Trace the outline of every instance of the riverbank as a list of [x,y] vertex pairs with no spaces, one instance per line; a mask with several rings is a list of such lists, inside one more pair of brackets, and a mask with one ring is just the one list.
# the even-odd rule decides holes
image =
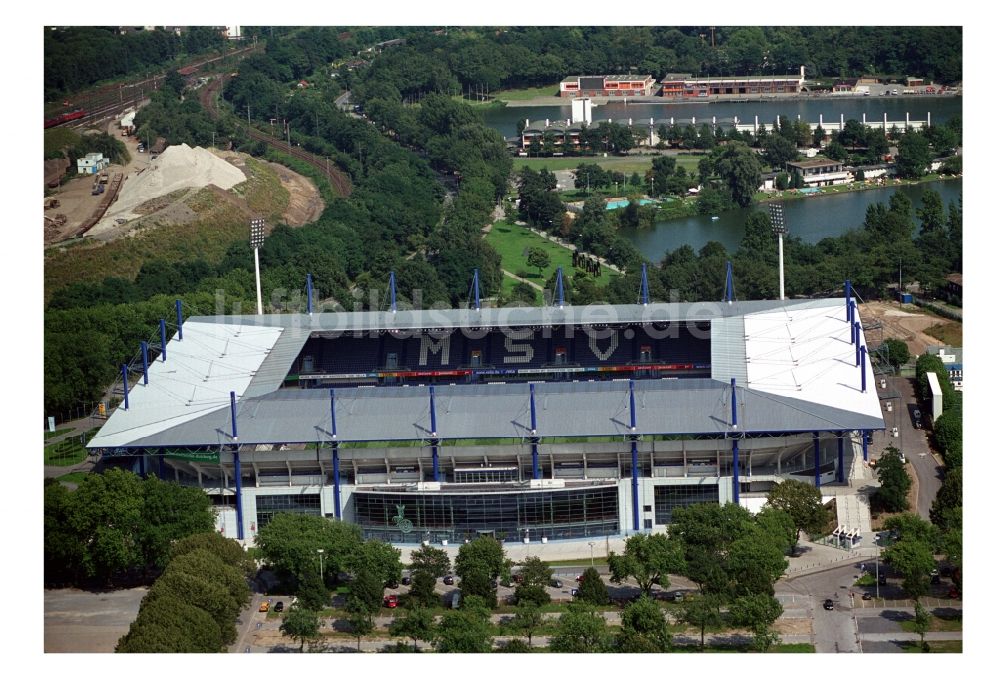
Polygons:
[[896,187],[911,186],[941,181],[953,180],[962,178],[962,174],[954,175],[931,174],[916,180],[896,179],[888,179],[883,182],[875,179],[862,182],[854,182],[847,184],[814,188],[807,188],[805,193],[798,189],[792,189],[781,191],[758,192],[754,197],[755,203],[766,202],[782,202],[826,195],[831,195]]
[[[802,94],[774,94],[753,96],[721,95],[683,99],[667,98],[659,96],[605,97],[589,97],[594,106],[617,103],[622,104],[648,104],[681,105],[713,103],[769,103],[785,101],[839,101],[853,99],[872,99],[873,97],[859,94],[800,93]],[[488,103],[492,105],[500,104],[508,108],[544,106],[570,106],[573,99],[556,95],[540,96],[529,98],[518,98],[506,99],[501,91]],[[915,101],[961,96],[959,92],[948,92],[940,94],[911,94],[891,98]]]

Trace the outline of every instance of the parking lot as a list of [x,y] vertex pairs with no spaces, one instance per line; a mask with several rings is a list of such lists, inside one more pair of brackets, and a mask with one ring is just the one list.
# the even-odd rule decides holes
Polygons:
[[44,591],[44,649],[46,653],[112,653],[120,637],[126,634],[138,613],[140,603],[148,590],[145,586],[108,592],[96,593],[75,589],[53,589]]

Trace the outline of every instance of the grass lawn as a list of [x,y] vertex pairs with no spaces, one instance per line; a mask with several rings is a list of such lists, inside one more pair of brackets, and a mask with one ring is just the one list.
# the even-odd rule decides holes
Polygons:
[[[962,653],[962,641],[928,641],[929,652],[934,653]],[[919,653],[923,652],[919,642],[905,642],[901,644],[905,652],[910,653]]]
[[[816,653],[815,648],[812,644],[798,643],[792,644],[778,644],[770,648],[769,653]],[[706,645],[703,652],[708,653],[744,653],[751,652],[749,645],[743,644],[725,644],[721,645]],[[699,645],[674,645],[673,652],[694,653],[702,652]],[[711,637],[711,635],[706,634],[706,643]]]
[[[588,558],[552,561],[546,561],[552,566],[580,566],[591,567],[591,560],[588,556]],[[607,558],[596,556],[593,559],[593,565],[598,566],[607,565]]]
[[61,436],[66,434],[70,432],[70,429],[66,429],[58,430],[58,429],[52,432],[48,431],[44,431],[44,437],[46,440],[55,437]]
[[537,97],[550,96],[558,96],[559,92],[559,82],[538,87],[506,90],[501,90],[490,94],[496,99],[502,101],[529,100]]
[[[503,221],[497,221],[486,237],[487,242],[497,250],[501,256],[502,268],[514,274],[529,280],[541,286],[555,273],[558,266],[563,266],[563,274],[568,276],[574,274],[572,263],[572,252],[568,249],[536,235],[526,228]],[[543,248],[550,256],[550,265],[539,274],[539,270],[528,265],[524,252],[531,247]],[[598,286],[607,286],[617,274],[606,267],[602,276],[593,279]],[[515,280],[505,278],[503,287],[506,292],[516,284]]]
[[78,485],[84,480],[84,478],[90,474],[89,472],[73,472],[58,477],[58,482],[63,482],[72,483]]
[[962,324],[955,322],[948,322],[935,325],[927,329],[922,330],[924,333],[940,340],[946,344],[955,347],[962,347]]
[[[578,157],[561,157],[535,158],[517,157],[513,158],[513,168],[515,172],[525,166],[531,167],[535,171],[545,168],[550,171],[574,169],[582,163],[595,164],[606,170],[621,172],[625,174],[627,179],[634,172],[643,176],[652,166],[653,156],[599,157]],[[683,166],[688,173],[697,173],[697,166],[701,156],[676,156],[678,166]]]
[[[71,466],[81,462],[87,457],[87,451],[78,434],[61,442],[49,445],[44,448],[44,464],[51,466]],[[87,442],[98,430],[94,429],[87,432],[85,436]]]
[[[931,611],[930,628],[927,630],[931,632],[952,631],[962,631],[962,618],[961,614],[952,613],[945,617],[938,616],[935,611]],[[916,633],[915,624],[915,620],[904,620],[899,623],[902,629],[906,631]]]

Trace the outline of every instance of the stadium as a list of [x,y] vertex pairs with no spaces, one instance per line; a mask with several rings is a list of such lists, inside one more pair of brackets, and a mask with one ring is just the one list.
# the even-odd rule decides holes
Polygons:
[[173,337],[161,319],[159,346],[142,345],[141,360],[122,366],[121,400],[88,445],[106,463],[205,489],[218,509],[217,528],[245,543],[279,511],[309,513],[356,523],[367,537],[398,543],[458,543],[485,533],[506,541],[615,537],[666,529],[673,509],[700,502],[759,504],[777,481],[800,480],[816,485],[845,482],[845,471],[866,455],[871,431],[884,428],[874,377],[848,282],[844,298],[612,305],[481,308],[424,310],[390,309],[379,311],[183,317],[179,300]]

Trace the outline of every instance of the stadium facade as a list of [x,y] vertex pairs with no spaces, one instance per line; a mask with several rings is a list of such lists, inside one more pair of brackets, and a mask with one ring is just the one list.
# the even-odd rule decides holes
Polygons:
[[143,349],[142,364],[123,368],[123,399],[88,446],[107,462],[205,489],[219,509],[218,524],[227,536],[248,540],[280,510],[310,513],[357,523],[368,536],[399,543],[458,542],[486,533],[506,540],[587,538],[664,530],[674,508],[696,503],[759,500],[777,481],[800,480],[817,485],[843,481],[853,457],[866,454],[869,433],[885,426],[855,306],[849,294],[841,299],[640,304],[521,308],[180,317],[170,342],[161,320],[161,346]]

